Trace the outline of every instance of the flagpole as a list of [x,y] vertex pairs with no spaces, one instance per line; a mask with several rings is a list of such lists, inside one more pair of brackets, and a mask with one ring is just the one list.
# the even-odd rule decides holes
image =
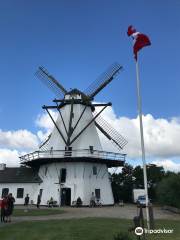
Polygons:
[[142,112],[142,102],[141,97],[140,86],[139,69],[138,61],[136,58],[136,71],[137,89],[138,107],[139,120],[140,128],[141,143],[142,157],[143,166],[144,184],[145,191],[146,203],[146,208],[147,226],[149,230],[150,228],[149,209],[148,206],[148,193],[147,176],[146,162],[145,155],[144,137],[143,130]]

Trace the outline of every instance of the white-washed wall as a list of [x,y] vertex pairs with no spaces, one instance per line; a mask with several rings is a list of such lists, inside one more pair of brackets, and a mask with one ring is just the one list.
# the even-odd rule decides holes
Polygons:
[[[58,183],[59,181],[58,176],[61,168],[66,168],[67,174],[65,183],[61,185],[61,188],[71,188],[71,203],[76,200],[80,196],[83,202],[83,205],[89,205],[90,200],[92,192],[95,192],[95,189],[100,189],[101,193],[101,199],[104,205],[114,204],[114,201],[107,167],[105,164],[95,163],[70,163],[65,163],[56,163],[48,164],[41,166],[39,171],[39,175],[43,181],[38,187],[37,192],[34,194],[35,198],[33,199],[36,203],[38,193],[40,189],[43,189],[42,199],[41,200],[41,204],[45,205],[51,197],[59,203],[60,199],[60,187]],[[93,175],[93,166],[97,166],[97,175]]]
[[[12,194],[15,199],[15,204],[24,204],[24,199],[27,193],[28,195],[29,193],[30,201],[32,200],[36,197],[35,195],[37,191],[37,189],[39,185],[38,183],[0,183],[0,198],[2,194],[2,190],[3,188],[7,188],[9,189],[9,193],[13,193]],[[19,188],[24,188],[24,191],[23,198],[17,198],[17,189]]]

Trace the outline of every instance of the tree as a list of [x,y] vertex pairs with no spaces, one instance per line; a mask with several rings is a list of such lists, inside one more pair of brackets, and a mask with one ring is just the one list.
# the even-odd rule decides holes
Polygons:
[[125,202],[131,202],[132,200],[133,179],[133,168],[131,165],[125,164],[123,168],[122,167],[122,172],[118,174],[112,174],[112,188],[115,202],[120,202],[118,201],[122,200]]
[[165,175],[164,168],[162,166],[158,166],[154,164],[150,164],[148,165],[147,166],[147,174],[148,184],[148,188],[149,198],[153,200],[154,201],[158,200],[157,199],[156,193],[156,189],[158,184],[163,178]]
[[[125,164],[123,168],[121,173],[112,175],[112,188],[114,196],[115,202],[120,202],[118,201],[122,199],[126,202],[131,202],[132,200],[132,193],[133,189],[138,188],[144,188],[144,184],[143,169],[141,166],[137,166],[134,168],[130,165],[129,164]],[[149,164],[148,166],[147,164],[147,168],[148,188],[149,196],[154,202],[156,199],[156,189],[157,185],[162,179],[165,175],[165,173],[163,167],[156,166],[155,164]]]
[[170,173],[168,173],[168,175],[162,179],[162,181],[158,184],[157,189],[157,194],[159,203],[163,205],[167,205],[175,207],[180,208],[180,174]]
[[134,183],[134,188],[144,188],[144,183],[143,174],[143,170],[141,166],[136,166],[133,171]]

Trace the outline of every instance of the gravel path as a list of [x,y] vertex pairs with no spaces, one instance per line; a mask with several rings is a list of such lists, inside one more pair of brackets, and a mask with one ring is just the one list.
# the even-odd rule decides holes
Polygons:
[[[125,219],[133,219],[133,217],[137,215],[137,207],[134,205],[126,205],[123,207],[116,206],[114,207],[90,208],[86,207],[88,208],[81,207],[83,208],[77,208],[65,207],[61,208],[66,212],[64,213],[55,215],[41,216],[31,216],[25,217],[27,216],[16,217],[12,217],[12,222],[11,224],[24,221],[40,221],[53,220],[70,219],[74,219],[92,217],[114,218]],[[155,219],[180,220],[180,214],[171,213],[171,212],[164,210],[163,210],[159,207],[154,207],[154,215]],[[4,226],[7,224],[0,224],[0,226]],[[144,210],[144,216],[146,215]],[[21,207],[16,207],[19,208],[23,208]]]

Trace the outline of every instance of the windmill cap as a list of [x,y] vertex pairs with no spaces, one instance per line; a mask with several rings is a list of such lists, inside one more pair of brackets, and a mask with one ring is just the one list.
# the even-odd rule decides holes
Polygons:
[[71,90],[65,94],[65,96],[70,95],[80,95],[82,99],[87,99],[87,98],[86,94],[85,94],[79,90],[75,88]]

